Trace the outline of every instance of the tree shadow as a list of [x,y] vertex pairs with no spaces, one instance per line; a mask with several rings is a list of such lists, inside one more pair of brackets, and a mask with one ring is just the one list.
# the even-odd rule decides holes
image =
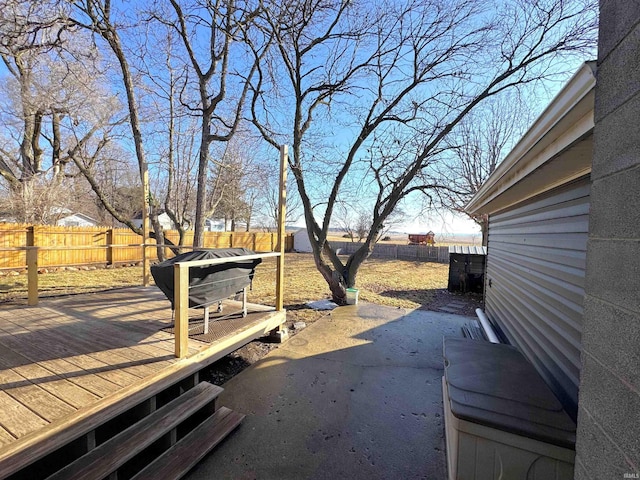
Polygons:
[[444,287],[439,289],[420,289],[398,290],[387,290],[378,294],[382,296],[413,302],[420,305],[419,310],[440,310],[453,302],[458,305],[460,314],[469,316],[474,314],[476,308],[483,308],[483,298],[482,294],[471,292],[451,292]]

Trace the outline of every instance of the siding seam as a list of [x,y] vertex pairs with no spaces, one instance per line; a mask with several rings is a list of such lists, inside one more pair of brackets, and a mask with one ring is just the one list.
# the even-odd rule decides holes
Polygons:
[[632,237],[629,238],[625,237],[608,237],[594,236],[590,236],[588,241],[605,241],[611,243],[640,243],[640,238],[636,238]]

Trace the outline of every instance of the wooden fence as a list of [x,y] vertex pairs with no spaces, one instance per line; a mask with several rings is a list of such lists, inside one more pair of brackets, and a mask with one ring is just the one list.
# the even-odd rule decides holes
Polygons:
[[[370,258],[389,258],[402,260],[433,261],[431,262],[449,263],[449,246],[407,245],[389,244],[377,243],[374,248]],[[340,254],[353,254],[362,244],[354,242],[331,242],[331,246],[335,249],[340,249]]]
[[[0,223],[0,269],[22,269],[27,267],[27,247],[38,247],[37,267],[53,267],[87,265],[100,265],[134,263],[142,261],[142,237],[134,233],[130,230],[104,227],[66,227]],[[205,232],[204,248],[244,247],[257,252],[271,252],[276,249],[277,237],[276,233],[246,232]],[[177,231],[165,231],[166,238],[172,242],[177,244],[179,236]],[[293,250],[293,236],[290,234],[285,237],[285,251]],[[193,231],[188,231],[185,240],[185,247],[190,250],[193,240]],[[156,248],[147,247],[147,254],[150,259],[157,259]],[[149,239],[148,244],[155,244],[155,240]]]

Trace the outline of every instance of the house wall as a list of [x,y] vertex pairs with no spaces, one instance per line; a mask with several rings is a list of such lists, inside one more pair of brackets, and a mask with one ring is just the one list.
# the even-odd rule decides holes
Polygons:
[[61,226],[69,226],[73,227],[77,226],[84,227],[96,226],[96,222],[89,219],[85,217],[79,216],[74,214],[63,218],[57,221],[56,225]]
[[588,235],[590,182],[588,176],[560,187],[489,216],[489,227],[487,267],[485,278],[485,302],[487,315],[508,342],[517,346],[534,365],[574,419],[577,412],[586,253]]
[[589,233],[582,364],[576,455],[575,479],[640,478],[640,127],[640,2],[600,0],[600,30],[596,95],[590,229]]

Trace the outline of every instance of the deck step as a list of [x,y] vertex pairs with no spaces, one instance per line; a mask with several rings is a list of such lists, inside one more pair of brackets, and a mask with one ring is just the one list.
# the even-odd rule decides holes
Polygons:
[[181,478],[190,470],[211,450],[232,432],[244,419],[245,415],[235,412],[225,407],[220,407],[215,413],[169,449],[165,453],[134,476],[132,480],[156,480],[161,478],[165,480],[176,480]]
[[207,382],[201,382],[186,392],[115,436],[98,446],[48,478],[50,480],[92,480],[106,477],[154,442],[175,428],[182,422],[204,407],[211,404],[224,389]]

